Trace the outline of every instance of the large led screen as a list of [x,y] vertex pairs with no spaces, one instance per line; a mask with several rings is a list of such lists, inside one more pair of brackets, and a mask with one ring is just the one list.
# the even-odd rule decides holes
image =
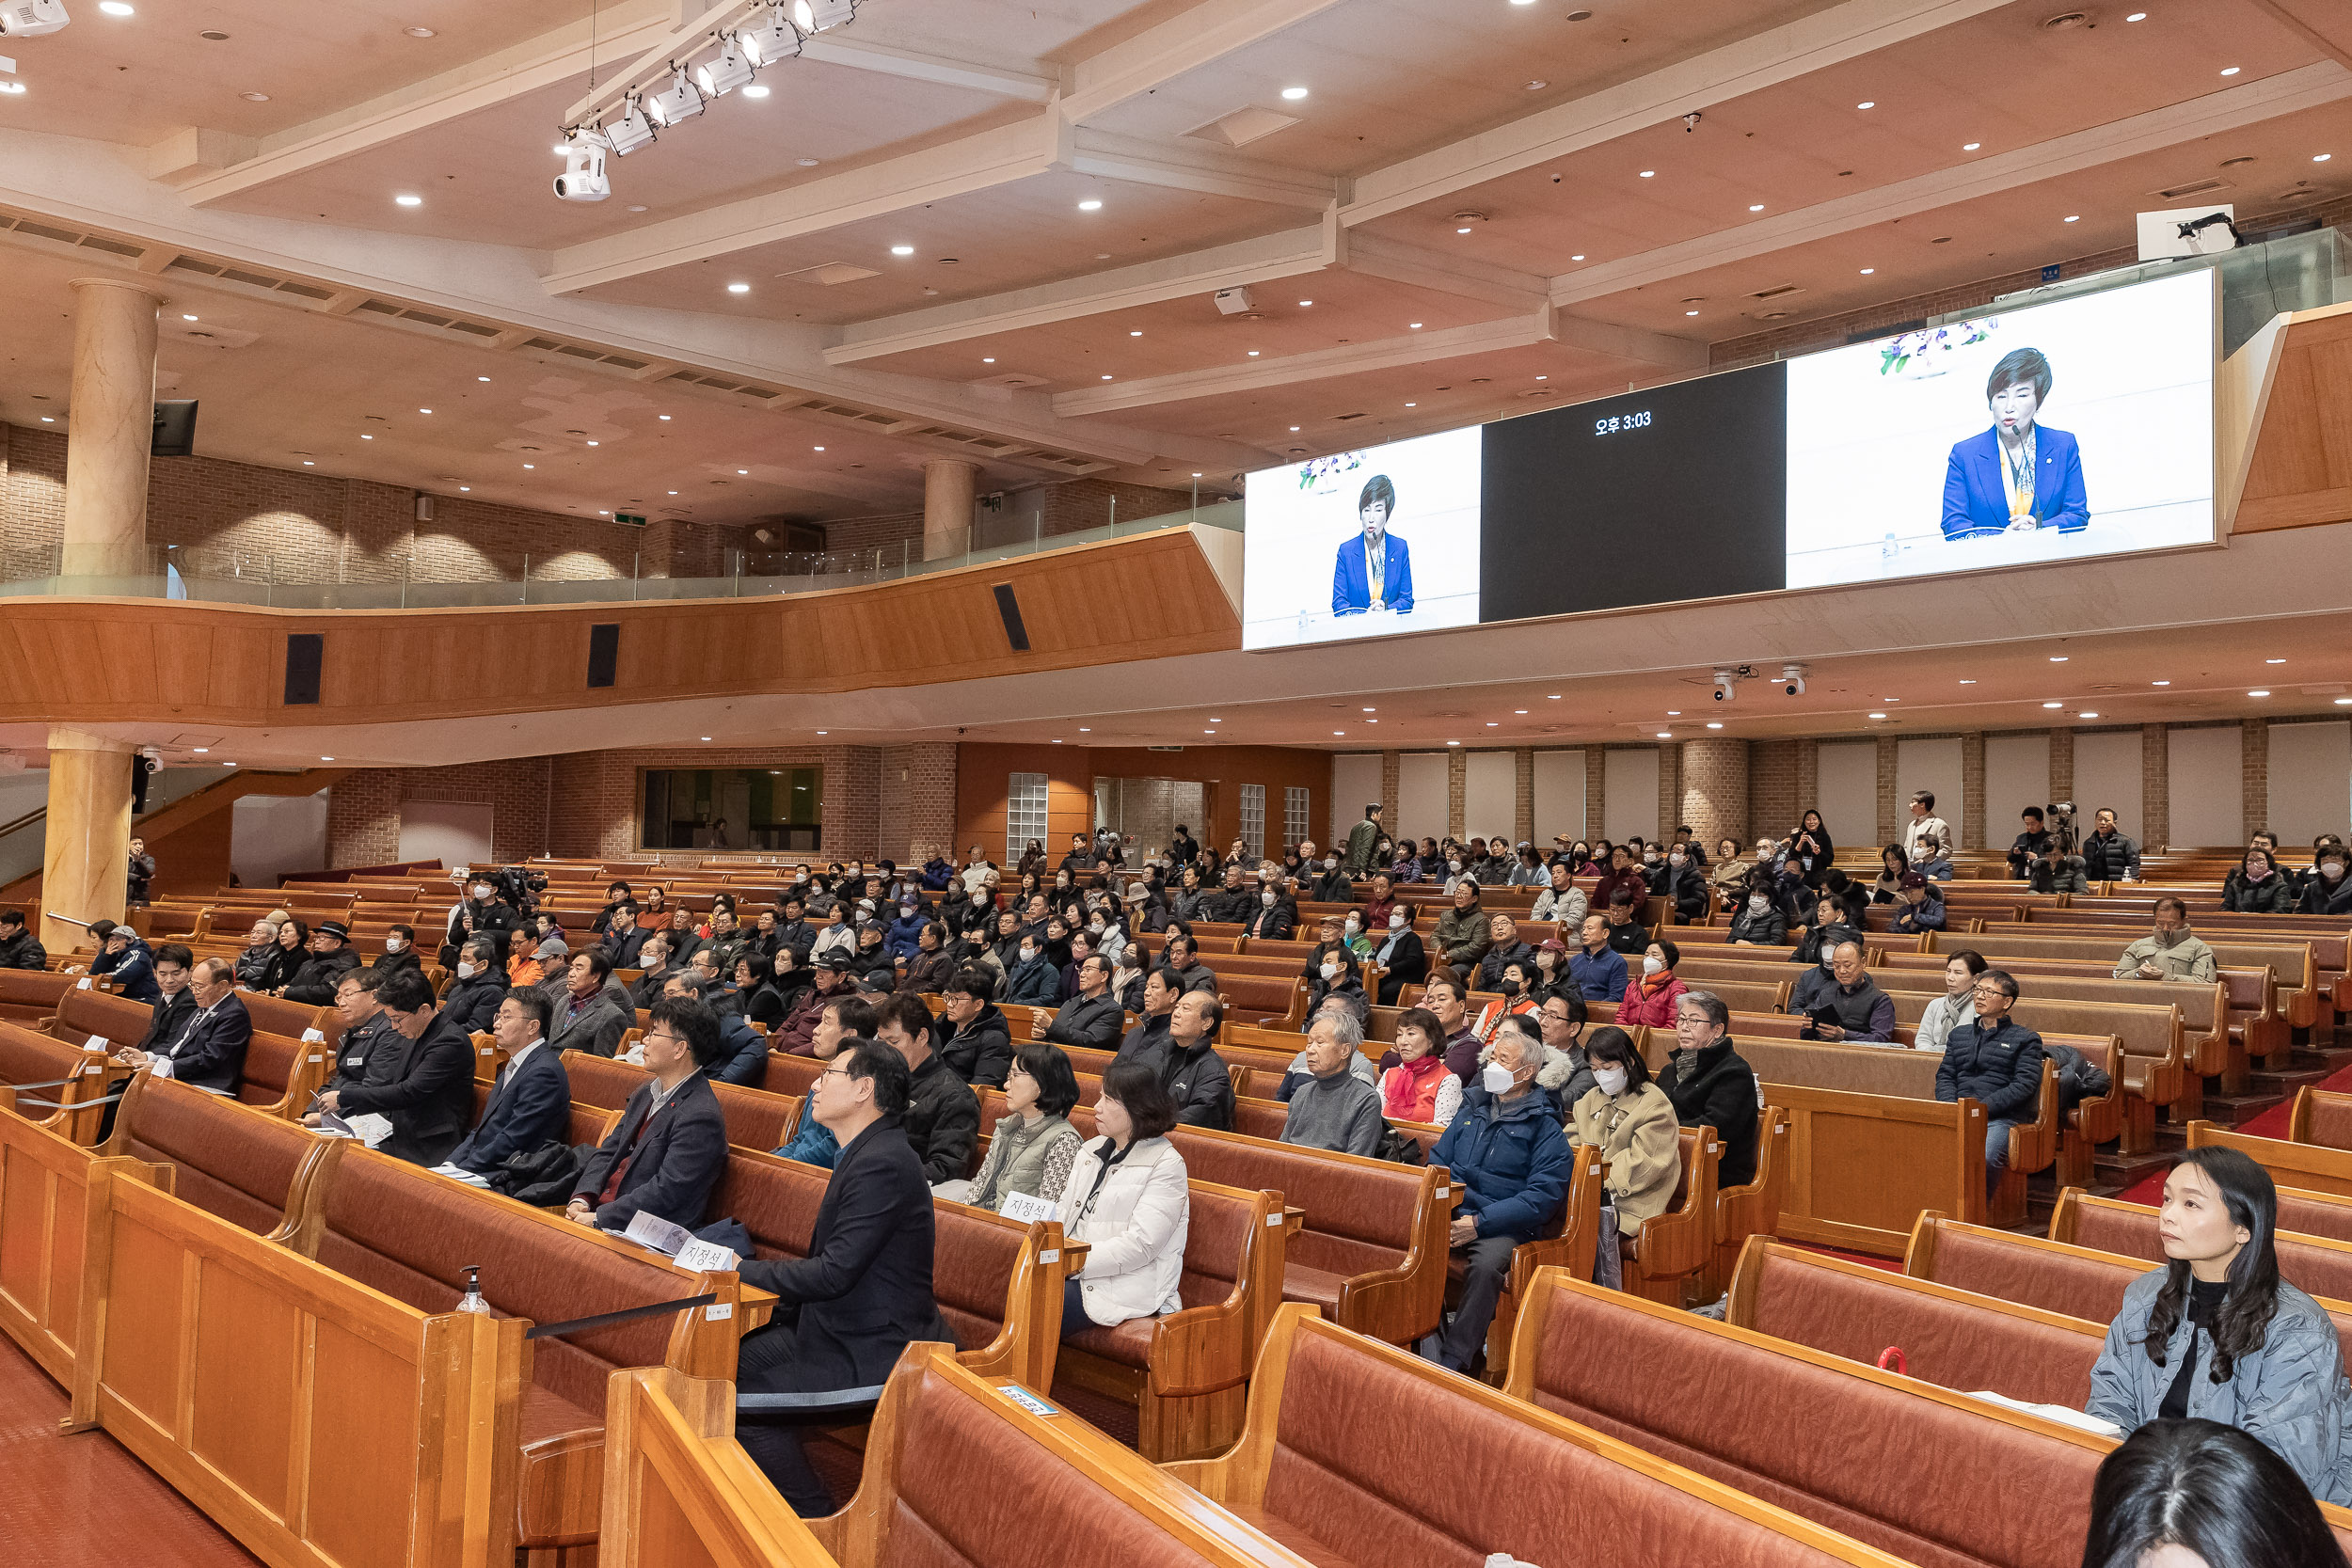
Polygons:
[[1916,331],[1795,359],[1788,364],[1787,587],[1861,583],[2208,543],[2214,538],[2214,274],[2202,269],[2130,287]]
[[1245,508],[1244,647],[1253,649],[1300,645],[1471,625],[1479,621],[1483,429],[1470,427],[1249,473]]

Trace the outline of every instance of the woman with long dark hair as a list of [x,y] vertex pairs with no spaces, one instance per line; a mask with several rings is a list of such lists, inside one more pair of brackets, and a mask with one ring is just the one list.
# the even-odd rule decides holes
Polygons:
[[2132,1433],[2152,1420],[2194,1417],[2239,1428],[2270,1447],[2322,1501],[2346,1501],[2343,1439],[2347,1409],[2345,1379],[2334,1325],[2314,1300],[2280,1279],[2275,1247],[2276,1187],[2267,1172],[2239,1150],[2212,1147],[2190,1149],[2166,1178],[2160,1231],[2168,1263],[2131,1283],[2091,1374],[2087,1412]]
[[2143,1426],[2106,1458],[2095,1476],[2082,1568],[2188,1568],[2195,1563],[2206,1568],[2348,1568],[2327,1519],[2291,1466],[2265,1446],[2238,1429],[2201,1419],[2159,1419]]

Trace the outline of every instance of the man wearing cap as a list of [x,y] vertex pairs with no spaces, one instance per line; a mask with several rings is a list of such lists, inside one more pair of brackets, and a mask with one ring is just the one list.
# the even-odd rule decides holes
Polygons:
[[770,1050],[794,1055],[815,1056],[814,1037],[826,1006],[855,993],[845,981],[851,966],[846,956],[831,952],[814,962],[815,979],[811,985],[799,992],[789,1010],[770,1037]]
[[359,967],[358,953],[349,946],[350,928],[342,921],[328,920],[321,922],[311,930],[310,955],[278,994],[295,1002],[321,1006],[333,1005],[342,976]]
[[1947,910],[1939,890],[1918,870],[1903,872],[1898,879],[1898,889],[1892,927],[1899,934],[1915,935],[1922,932],[1944,930],[1947,925]]
[[88,927],[99,948],[88,966],[90,974],[113,977],[121,995],[151,1006],[161,999],[161,990],[154,974],[152,955],[147,944],[130,927],[101,918]]
[[1365,806],[1363,819],[1350,829],[1344,857],[1345,869],[1352,875],[1360,875],[1370,869],[1373,849],[1380,835],[1383,807],[1378,801]]

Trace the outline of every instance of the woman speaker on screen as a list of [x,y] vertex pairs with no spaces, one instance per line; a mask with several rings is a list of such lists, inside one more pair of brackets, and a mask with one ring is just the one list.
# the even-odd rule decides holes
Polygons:
[[1944,494],[1942,531],[1948,541],[2002,533],[2050,529],[2068,533],[2085,529],[2089,511],[2077,442],[2072,434],[2039,424],[2038,414],[2054,383],[2050,364],[2037,349],[2019,348],[2002,356],[1987,379],[1986,398],[1994,421],[1991,429],[1956,443],[1950,451]]

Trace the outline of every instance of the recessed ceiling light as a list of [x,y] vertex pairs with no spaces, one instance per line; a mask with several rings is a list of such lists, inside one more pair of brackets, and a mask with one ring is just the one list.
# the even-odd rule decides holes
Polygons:
[[535,469],[535,464],[526,463],[521,466],[527,469]]
[[270,101],[270,95],[262,92],[247,90],[240,93],[240,97],[246,101],[253,103],[265,103]]
[[1084,734],[1090,733],[1090,727],[1087,727],[1081,726],[1078,733]]
[[1086,212],[1092,212],[1101,210],[1103,203],[1100,198],[1089,198],[1078,202],[1078,210]]
[[768,86],[755,83],[744,87],[741,90],[741,94],[745,99],[758,100],[767,98],[771,91]]
[[1486,721],[1486,727],[1499,727],[1499,721]]
[[1361,711],[1368,714],[1376,712],[1376,707],[1366,706],[1361,709]]
[[1656,732],[1656,737],[1662,740],[1672,738],[1671,732]]
[[1647,170],[1645,169],[1639,172],[1639,177],[1645,179],[1655,178],[1655,170]]
[[24,94],[27,90],[24,83],[13,81],[0,81],[0,93],[11,95]]
[[1573,261],[1581,261],[1586,259],[1583,254],[1574,254],[1569,258]]
[[1562,694],[1548,694],[1548,700],[1562,700]]
[[1254,357],[1261,356],[1261,351],[1252,350],[1248,352],[1248,356]]
[[657,417],[661,421],[668,421],[672,420],[673,417],[667,414],[663,414]]
[[2064,704],[2058,702],[2045,702],[2041,705],[2045,709],[2057,709],[2062,707]]
[[1302,86],[1294,86],[1282,89],[1280,95],[1284,100],[1295,102],[1302,100],[1309,96],[1310,89]]
[[910,245],[898,245],[890,247],[890,254],[900,257],[912,256],[914,252],[914,247]]
[[199,319],[197,315],[183,313],[182,319],[187,322],[196,322]]
[[462,492],[469,492],[470,487],[466,485],[461,485],[457,488]]
[[2101,716],[2096,710],[2083,710],[2078,712],[2077,717],[2083,719],[2096,719]]
[[2070,224],[2074,223],[2079,221],[2079,214],[2074,214],[2064,217],[2063,222]]
[[1445,744],[1449,746],[1458,746],[1462,744],[1458,739],[1450,739]]
[[2234,66],[2223,69],[2219,74],[2225,77],[2233,76],[2239,73],[2240,68]]
[[2128,23],[2136,23],[2145,20],[2148,13],[2143,11],[2127,14],[2124,20]]
[[1422,328],[1423,324],[1419,322],[1409,324],[1409,328],[1413,330],[1419,330]]
[[486,375],[480,375],[476,378],[478,382],[486,383],[492,379]]
[[2339,697],[2333,700],[2334,705],[2352,705],[2352,697]]
[[2049,662],[2065,662],[2069,661],[2069,656],[2049,656]]
[[1331,733],[1336,736],[1343,736],[1346,732],[1343,730],[1336,730]]
[[1724,725],[1720,721],[1708,721],[1706,725],[1707,728],[1712,730],[1721,730]]
[[2314,155],[2312,161],[2318,163],[2323,163],[2330,161],[2332,154],[2324,152],[2319,154]]
[[2271,693],[2266,689],[2256,689],[2249,691],[2248,695],[2252,698],[2267,698]]
[[986,364],[993,364],[997,360],[993,356],[984,356],[982,362]]
[[675,496],[678,494],[679,492],[674,489],[667,491],[667,495]]
[[1530,710],[1520,709],[1518,710],[1514,710],[1516,715],[1520,716],[1525,716]]
[[586,446],[595,447],[600,444],[597,440],[590,439],[585,442]]
[[399,194],[394,198],[396,204],[405,207],[416,207],[421,205],[423,199],[421,196],[413,194]]
[[2157,687],[2168,687],[2172,683],[2169,680],[2159,680],[2152,682],[2152,685]]
[[1293,426],[1288,429],[1293,433],[1296,433],[1302,428],[1297,426]]
[[751,285],[747,282],[738,281],[727,284],[727,293],[738,294],[742,294],[750,293]]
[[737,471],[739,475],[748,475],[748,468],[739,468]]
[[1208,729],[1204,729],[1203,733],[1207,735],[1214,735],[1217,732],[1213,728]]
[[1764,204],[1760,203],[1750,204],[1748,210],[1752,213],[1759,213],[1764,210]]
[[1311,299],[1303,299],[1298,302],[1300,308],[1309,308],[1312,306],[1313,302]]
[[1963,150],[1973,151],[1980,149],[1981,144],[1978,142],[1972,142],[1963,145]]
[[821,445],[813,446],[813,451],[818,452],[822,452],[826,451],[825,447]]
[[1404,406],[1407,408],[1412,408],[1417,406],[1417,403],[1411,402],[1406,402]]
[[1130,331],[1130,337],[1139,338],[1144,335],[1141,329],[1135,329]]
[[2280,657],[2273,657],[2265,659],[2265,663],[2272,665],[2283,664],[2286,659]]
[[1883,711],[1869,713],[1867,717],[1872,720],[1883,720],[1889,716]]
[[199,747],[196,747],[191,749],[195,754],[208,754],[210,748]]
[[1113,374],[1105,373],[1099,378],[1104,381],[1108,381],[1114,379]]
[[829,731],[825,730],[819,730],[814,733],[820,736],[829,735]]
[[1866,267],[1859,270],[1861,275],[1867,276],[1874,274],[1876,268],[1872,267]]
[[1867,110],[1873,108],[1875,104],[1874,101],[1862,101],[1856,104],[1857,110]]
[[1458,227],[1456,230],[1457,234],[1467,235],[1472,231],[1471,227]]
[[374,438],[372,434],[362,433],[360,438],[364,440],[372,440]]
[[125,0],[100,0],[99,9],[105,14],[117,17],[129,17],[135,14],[135,8]]
[[430,39],[437,36],[435,29],[421,25],[411,25],[403,29],[406,36],[420,40]]
[[322,755],[319,760],[326,762],[330,763],[336,760],[333,756]]
[[1539,374],[1534,377],[1535,380],[1540,381],[1548,380],[1548,374]]
[[1686,317],[1694,317],[1698,315],[1699,311],[1695,309],[1686,310]]
[[1976,680],[1972,679],[1961,679],[1958,684],[1964,685],[1977,684]]
[[1548,79],[1531,79],[1524,84],[1524,90],[1533,91],[1544,90],[1549,85]]

